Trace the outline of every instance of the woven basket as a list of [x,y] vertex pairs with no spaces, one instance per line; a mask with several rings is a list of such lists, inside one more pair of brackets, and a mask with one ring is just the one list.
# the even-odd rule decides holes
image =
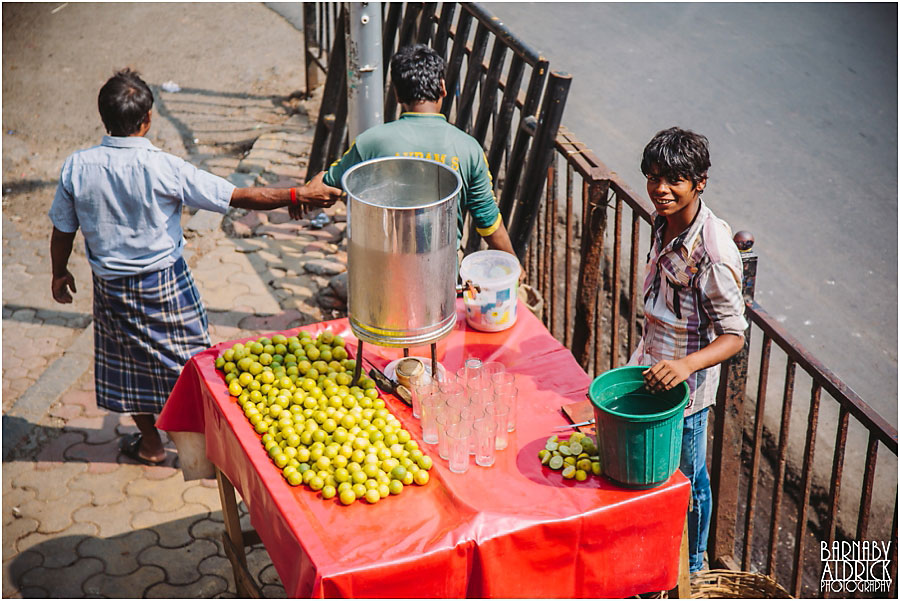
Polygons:
[[691,598],[699,599],[730,598],[787,599],[792,598],[788,592],[769,576],[762,574],[724,570],[710,570],[693,573],[691,577]]

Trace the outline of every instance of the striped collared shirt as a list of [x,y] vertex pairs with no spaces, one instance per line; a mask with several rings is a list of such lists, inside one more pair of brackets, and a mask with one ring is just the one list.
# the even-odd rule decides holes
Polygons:
[[[744,316],[744,303],[741,289],[742,263],[728,224],[720,219],[701,201],[700,208],[691,225],[663,248],[662,237],[666,220],[659,215],[654,219],[652,248],[649,254],[643,290],[645,321],[641,344],[629,363],[651,365],[661,360],[682,358],[705,347],[722,334],[742,335],[748,326]],[[684,415],[690,415],[715,403],[721,367],[717,365],[694,373],[687,380],[692,396]]]

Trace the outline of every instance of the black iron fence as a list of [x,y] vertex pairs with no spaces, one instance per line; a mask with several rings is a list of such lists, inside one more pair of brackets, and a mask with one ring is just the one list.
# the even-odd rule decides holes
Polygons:
[[[559,122],[570,82],[567,75],[548,73],[549,61],[531,50],[477,4],[391,3],[384,8],[384,65],[395,49],[412,41],[428,43],[448,59],[448,97],[442,109],[448,119],[477,138],[485,147],[502,213],[527,273],[527,280],[542,295],[543,320],[553,335],[567,346],[590,375],[624,364],[640,340],[642,316],[641,285],[653,207],[615,174]],[[888,591],[856,592],[856,596],[896,596],[897,492],[897,431],[809,353],[753,300],[757,259],[752,249],[752,236],[740,231],[735,239],[743,254],[746,313],[750,325],[744,350],[725,365],[712,423],[710,468],[715,502],[709,550],[712,565],[768,573],[797,597],[829,596],[822,586],[821,543],[870,540],[890,541],[891,582]],[[332,23],[336,32],[329,54],[328,71],[308,178],[336,158],[346,146],[346,92],[341,18]],[[388,121],[396,117],[396,104],[387,81],[385,111]],[[810,394],[795,401],[794,390],[806,383]],[[478,237],[469,235],[466,250],[475,250]],[[315,18],[329,18],[327,11],[316,9]],[[864,457],[854,451],[865,446]]]
[[[499,21],[476,3],[386,3],[383,12],[383,57],[385,69],[385,121],[396,119],[398,107],[387,69],[391,55],[399,48],[412,43],[426,43],[447,60],[446,85],[448,92],[440,110],[448,120],[477,139],[486,150],[486,159],[493,175],[501,212],[515,249],[522,257],[527,249],[556,136],[561,120],[571,79],[566,73],[550,73],[547,60],[517,38]],[[328,70],[307,173],[309,179],[339,157],[350,143],[347,136],[346,46],[344,39],[348,11],[340,10],[331,26],[336,33],[328,61]],[[474,226],[467,224],[463,245],[468,252],[478,248],[481,240],[474,232]],[[324,8],[314,13],[330,18]]]

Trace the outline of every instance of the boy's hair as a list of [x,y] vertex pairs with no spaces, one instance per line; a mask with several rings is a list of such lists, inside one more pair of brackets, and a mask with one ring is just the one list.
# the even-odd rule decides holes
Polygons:
[[401,104],[409,104],[415,101],[430,101],[435,102],[441,99],[441,82],[444,78],[445,61],[437,52],[427,46],[419,44],[402,47],[392,57],[390,66],[391,78]]
[[119,71],[104,84],[99,93],[98,100],[98,106],[102,121],[108,133],[113,136],[129,136],[139,131],[142,124],[153,105],[153,96],[151,90],[136,71],[126,68]]
[[707,176],[710,165],[708,140],[704,135],[676,127],[659,131],[644,148],[640,171],[645,175],[653,174],[662,176],[671,181],[682,179],[690,180],[695,186]]

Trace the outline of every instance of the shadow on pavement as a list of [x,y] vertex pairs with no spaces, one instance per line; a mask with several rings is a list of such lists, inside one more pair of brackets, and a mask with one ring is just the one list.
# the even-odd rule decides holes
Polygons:
[[[205,512],[108,537],[84,535],[66,535],[51,537],[24,550],[8,565],[7,581],[14,591],[4,590],[4,596],[17,592],[24,598],[76,598],[91,597],[124,598],[233,598],[236,593],[231,565],[226,557],[221,539],[224,530],[222,512]],[[264,547],[258,544],[248,550],[247,560],[249,569],[267,597],[285,597],[284,589]],[[239,507],[244,527],[249,527],[249,518],[242,502]]]

